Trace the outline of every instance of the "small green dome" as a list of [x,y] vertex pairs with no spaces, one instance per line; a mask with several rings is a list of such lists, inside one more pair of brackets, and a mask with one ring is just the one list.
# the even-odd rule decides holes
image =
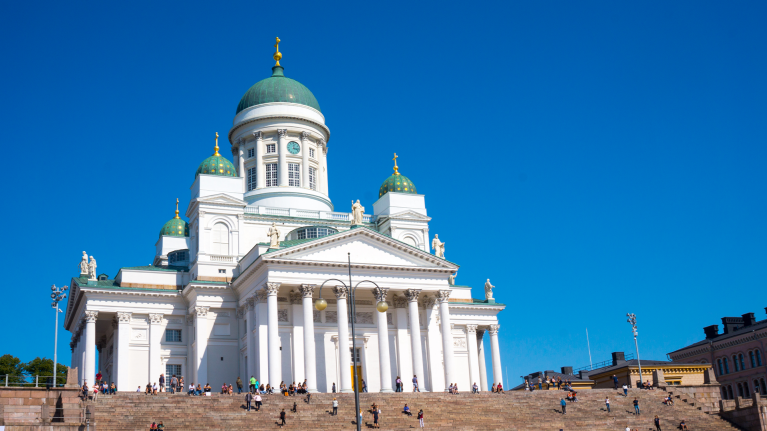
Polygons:
[[272,76],[262,80],[253,85],[244,95],[238,105],[236,114],[250,107],[262,104],[276,102],[283,102],[301,104],[315,109],[320,111],[320,107],[317,100],[310,90],[299,82],[284,76],[284,69],[280,66],[274,66]]
[[219,154],[218,155],[214,155],[207,158],[201,163],[196,172],[196,175],[203,174],[237,177],[237,173],[233,164],[227,159]]
[[189,226],[187,222],[179,218],[173,218],[164,224],[159,235],[162,236],[189,237]]
[[416,194],[418,193],[414,184],[410,179],[399,173],[395,173],[384,181],[379,190],[379,198],[389,192]]

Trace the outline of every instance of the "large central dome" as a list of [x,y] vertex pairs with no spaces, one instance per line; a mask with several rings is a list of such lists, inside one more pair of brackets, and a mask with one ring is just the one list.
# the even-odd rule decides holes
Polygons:
[[238,105],[237,112],[238,113],[250,107],[266,103],[281,102],[293,103],[305,105],[320,111],[320,107],[317,100],[310,90],[299,82],[284,76],[284,69],[280,66],[274,66],[272,76],[262,80],[253,85],[244,95]]

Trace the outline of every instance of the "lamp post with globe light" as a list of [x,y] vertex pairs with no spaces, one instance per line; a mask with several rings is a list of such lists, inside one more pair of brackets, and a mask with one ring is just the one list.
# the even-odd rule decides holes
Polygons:
[[642,375],[641,364],[638,349],[637,335],[638,335],[636,320],[636,317],[634,313],[627,313],[627,318],[628,316],[627,322],[631,324],[635,343],[636,353],[639,372],[640,382],[640,388],[643,381]]
[[58,313],[62,312],[58,306],[59,302],[66,298],[66,294],[65,291],[69,288],[66,286],[58,288],[53,284],[51,287],[51,297],[52,301],[51,305],[55,310],[55,328],[54,345],[53,368],[53,387],[57,387],[57,347],[58,325]]
[[[324,310],[327,306],[327,301],[322,298],[322,289],[325,283],[332,281],[337,281],[346,288],[349,294],[351,320],[352,346],[352,357],[355,358],[355,364],[353,364],[353,371],[355,402],[355,411],[357,430],[361,431],[361,413],[359,403],[359,383],[356,362],[355,319],[356,321],[355,302],[354,298],[357,287],[361,284],[366,282],[373,284],[377,288],[381,289],[376,283],[368,280],[362,280],[352,287],[350,253],[347,253],[348,263],[349,284],[348,286],[343,282],[337,279],[329,279],[323,282],[319,291],[319,297],[315,302],[315,308],[320,311]],[[376,308],[378,312],[383,313],[388,310],[388,305],[385,301],[381,301],[376,304]],[[338,316],[338,320],[344,317]]]

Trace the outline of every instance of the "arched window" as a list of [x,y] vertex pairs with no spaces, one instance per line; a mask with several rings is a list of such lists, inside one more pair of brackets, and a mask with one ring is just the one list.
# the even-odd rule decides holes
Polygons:
[[756,358],[757,366],[762,366],[762,362],[761,355],[759,350],[755,350],[755,354]]
[[753,351],[749,351],[749,356],[751,367],[751,368],[755,368],[756,366],[754,353]]
[[737,387],[738,396],[743,397],[744,395],[743,391],[743,387],[741,383],[739,383],[738,382]]
[[763,395],[767,395],[767,385],[765,385],[765,381],[763,377],[760,381],[761,385],[760,384],[762,396]]
[[724,375],[724,373],[722,361],[723,360],[719,359],[717,361],[719,373],[720,376]]
[[744,391],[744,396],[746,397],[750,397],[750,394],[749,385],[748,381],[747,381],[743,383]]
[[728,399],[727,396],[727,391],[725,386],[721,387],[722,399]]
[[740,364],[740,368],[741,370],[745,370],[746,369],[744,361],[744,357],[742,353],[738,355],[738,359]]
[[229,255],[229,235],[228,228],[225,224],[221,223],[217,223],[212,227],[211,238],[211,253],[221,255]]
[[728,395],[728,399],[732,399],[734,398],[733,395],[732,385],[728,385],[727,388]]
[[737,356],[735,355],[732,356],[735,372],[739,371],[739,366],[737,358]]
[[729,374],[730,370],[729,372],[728,358],[724,356],[723,361],[724,366],[725,374]]

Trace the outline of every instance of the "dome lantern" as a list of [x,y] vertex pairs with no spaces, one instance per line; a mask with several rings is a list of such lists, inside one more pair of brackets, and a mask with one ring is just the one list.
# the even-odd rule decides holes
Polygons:
[[196,175],[202,174],[235,177],[237,177],[237,173],[233,164],[227,159],[219,154],[218,139],[218,133],[216,133],[216,142],[213,156],[207,158],[201,163],[196,172]]
[[176,202],[176,206],[175,217],[170,220],[164,224],[159,235],[162,236],[189,237],[189,227],[187,222],[183,220],[179,217],[179,213],[178,206],[179,201],[177,198]]
[[398,157],[395,152],[393,160],[394,160],[394,174],[385,180],[379,189],[379,198],[389,192],[417,194],[416,186],[414,184],[411,180],[398,172],[397,159]]

